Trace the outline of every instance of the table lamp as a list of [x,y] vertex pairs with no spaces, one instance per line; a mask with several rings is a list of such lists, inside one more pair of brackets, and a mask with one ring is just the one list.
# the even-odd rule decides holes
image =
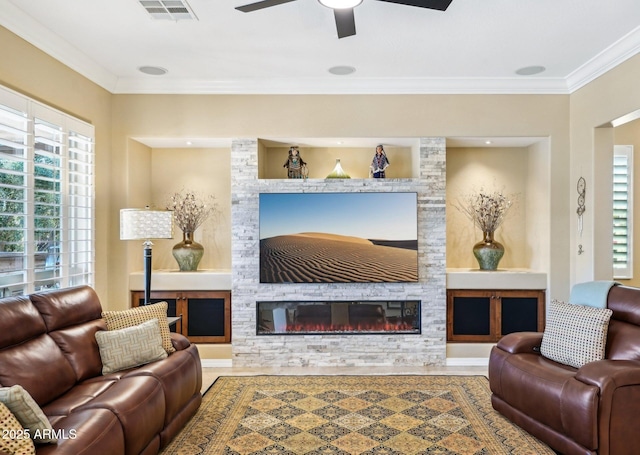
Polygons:
[[168,239],[173,238],[173,212],[165,210],[153,210],[148,207],[141,209],[130,208],[120,210],[120,240],[144,240],[143,244],[144,248],[144,262],[145,284],[144,305],[148,305],[150,301],[152,250],[152,239]]

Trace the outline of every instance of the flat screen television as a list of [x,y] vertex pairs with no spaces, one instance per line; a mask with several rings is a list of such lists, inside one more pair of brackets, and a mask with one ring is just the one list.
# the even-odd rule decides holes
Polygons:
[[260,283],[363,283],[386,282],[418,282],[417,207],[417,192],[354,192],[348,193],[263,193],[259,195],[260,261]]

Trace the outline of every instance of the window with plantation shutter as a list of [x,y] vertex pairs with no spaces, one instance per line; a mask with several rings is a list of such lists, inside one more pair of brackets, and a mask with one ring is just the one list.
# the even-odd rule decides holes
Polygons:
[[631,279],[633,275],[632,263],[633,259],[632,237],[633,233],[633,207],[632,203],[633,189],[632,171],[633,167],[633,146],[621,145],[614,147],[613,178],[613,277],[619,279]]
[[93,285],[94,273],[94,203],[93,126],[0,86],[0,296],[18,295],[81,284]]

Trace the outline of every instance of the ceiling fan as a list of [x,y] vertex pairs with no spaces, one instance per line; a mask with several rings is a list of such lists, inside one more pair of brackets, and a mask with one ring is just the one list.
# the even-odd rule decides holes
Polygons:
[[[354,7],[358,6],[364,0],[317,0],[323,5],[333,9],[337,28],[338,38],[348,37],[356,34],[354,14]],[[445,11],[453,0],[377,0],[386,2],[436,10]],[[234,8],[243,12],[250,12],[290,2],[297,0],[264,0]]]

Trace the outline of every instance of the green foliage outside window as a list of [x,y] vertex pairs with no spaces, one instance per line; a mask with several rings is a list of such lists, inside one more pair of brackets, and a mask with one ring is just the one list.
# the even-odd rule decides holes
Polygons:
[[[60,244],[61,214],[60,210],[61,202],[60,171],[57,167],[60,161],[48,156],[36,155],[34,173],[34,229],[37,252],[46,252],[52,246],[56,246]],[[0,160],[0,251],[5,252],[23,253],[25,244],[25,213],[26,197],[24,167],[24,161]]]
[[24,252],[25,231],[24,220],[25,195],[24,182],[24,163],[21,161],[7,160],[0,160],[0,243],[2,252]]

